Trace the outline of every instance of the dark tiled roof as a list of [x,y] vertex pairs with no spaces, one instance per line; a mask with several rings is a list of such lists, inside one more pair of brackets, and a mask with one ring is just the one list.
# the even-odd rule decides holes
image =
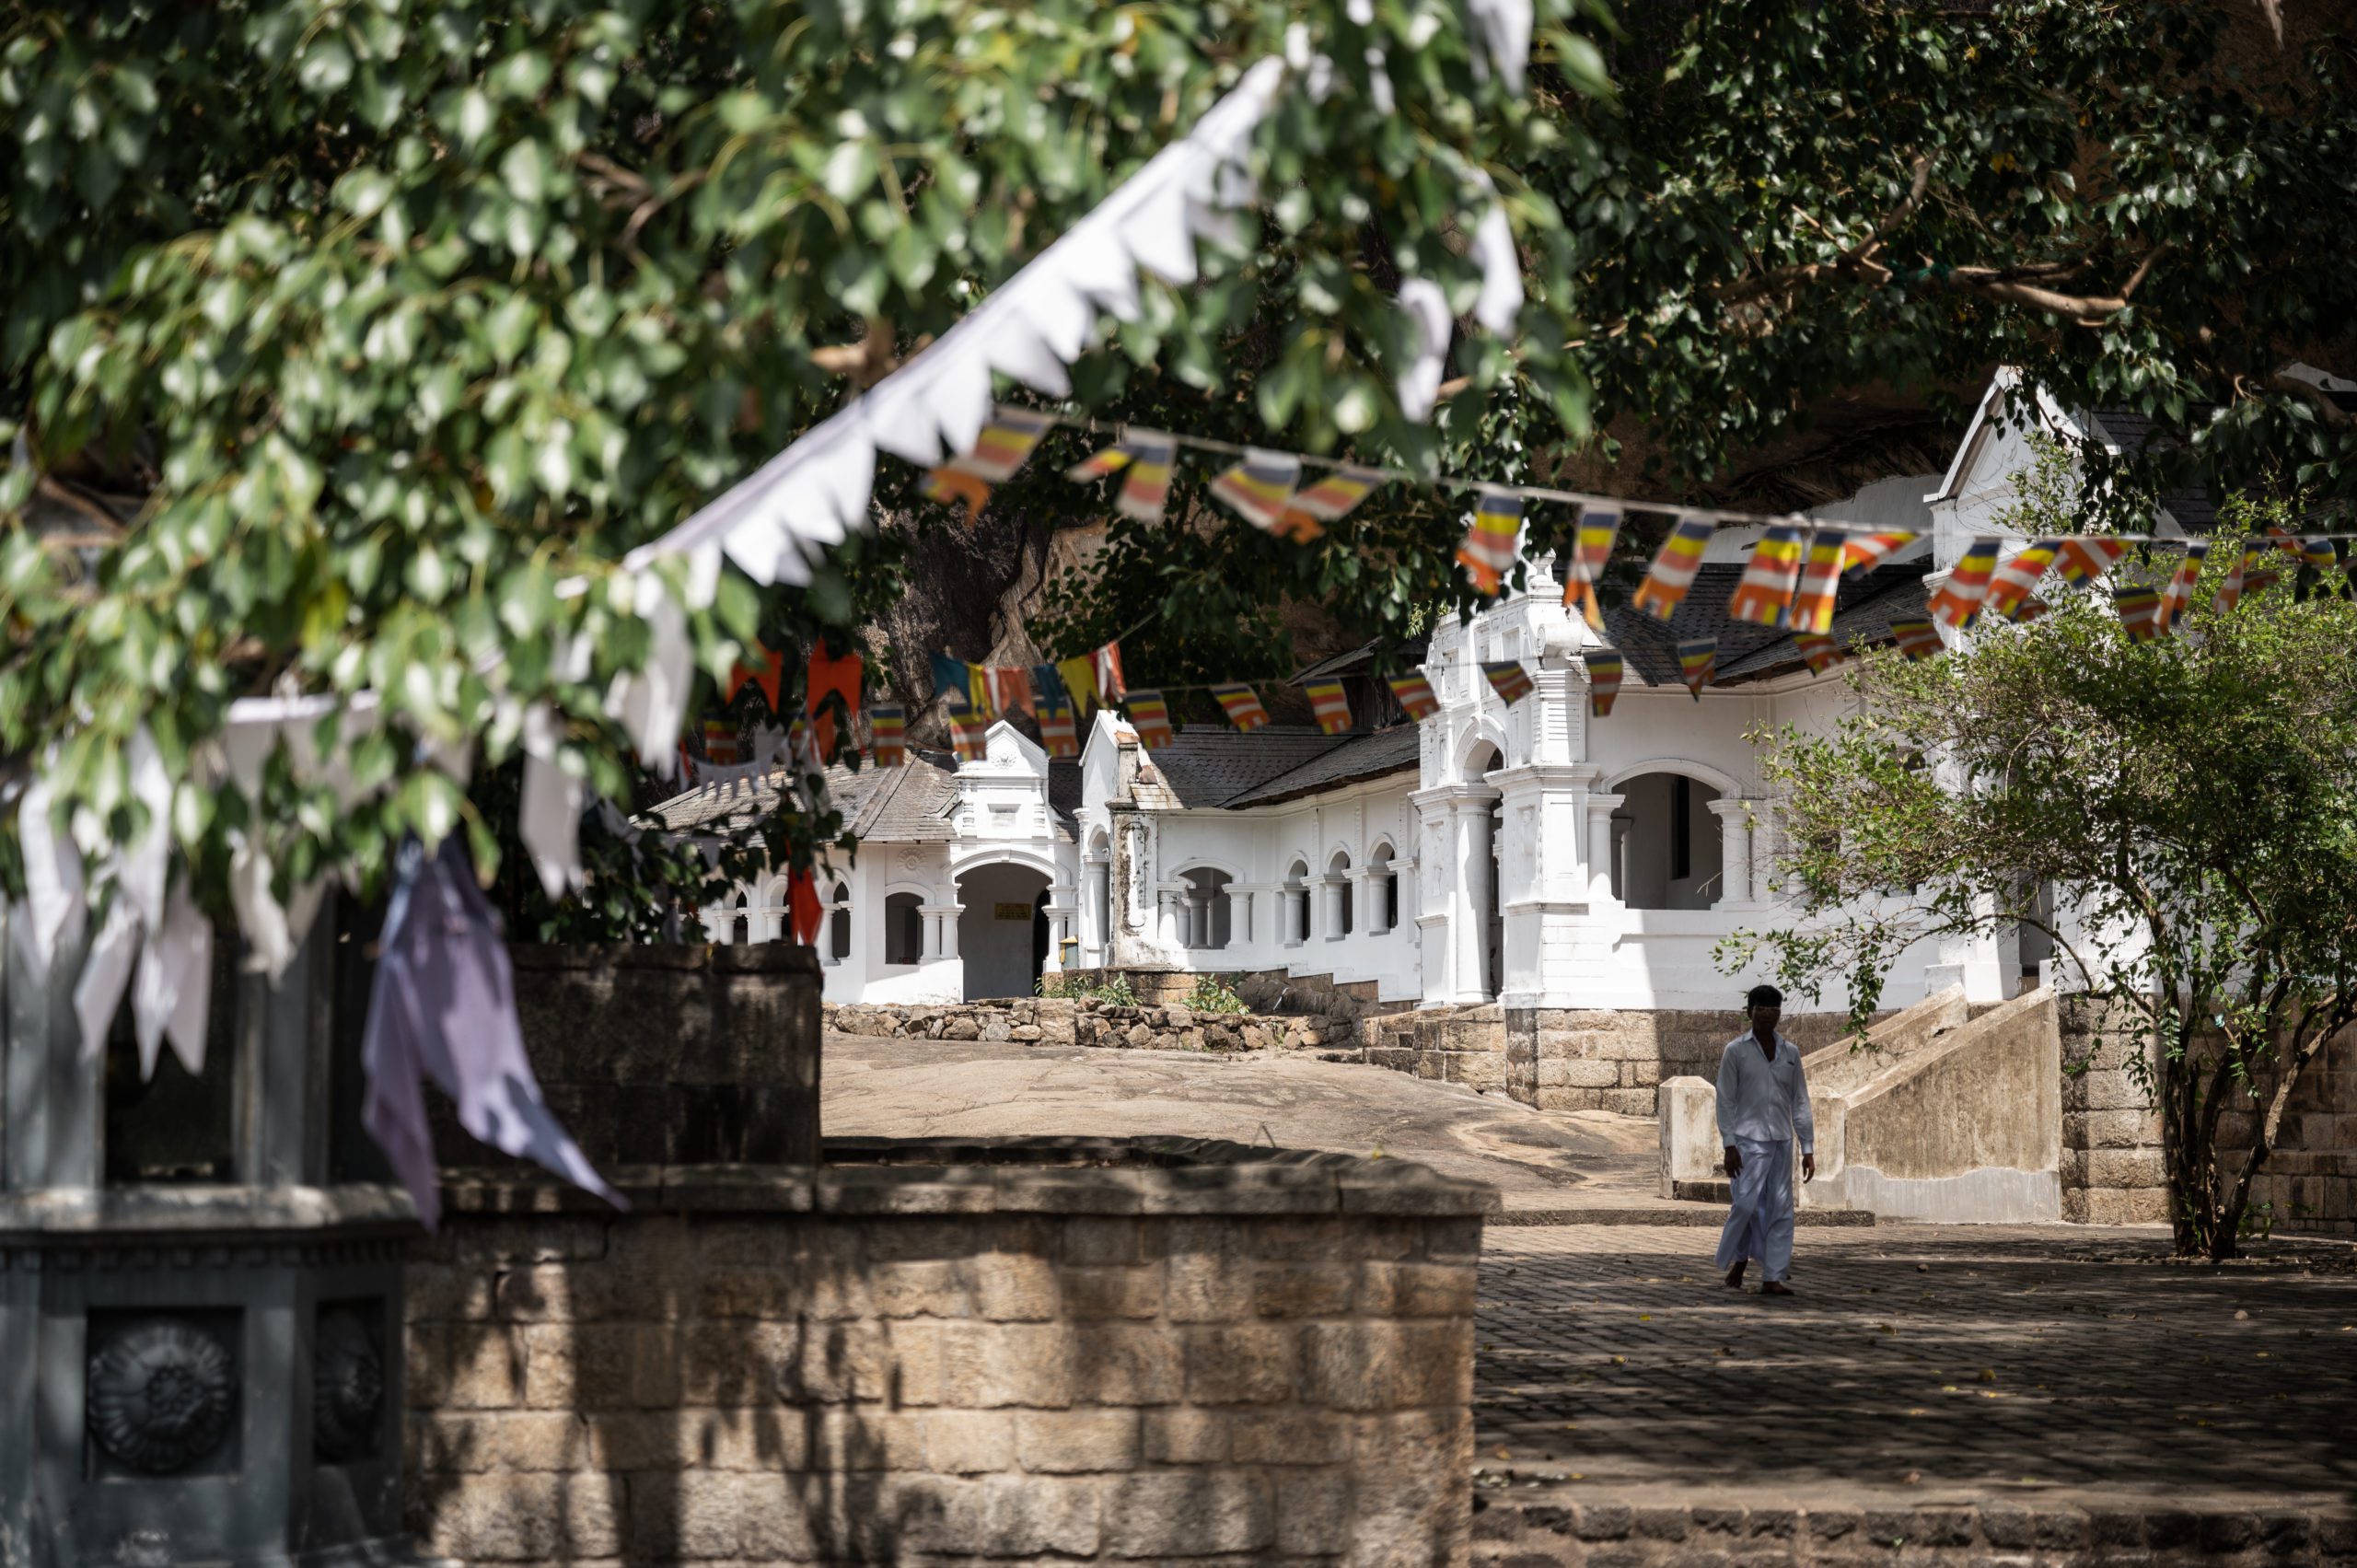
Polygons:
[[1148,761],[1169,791],[1187,807],[1221,806],[1350,741],[1348,737],[1329,737],[1312,726],[1270,726],[1247,734],[1225,725],[1197,725],[1180,726],[1170,745],[1152,751]]
[[[2139,412],[2123,407],[2096,408],[2095,416],[2103,432],[2130,457],[2140,456],[2157,443],[2168,447],[2181,446],[2181,437],[2170,426]],[[2157,496],[2158,501],[2189,534],[2205,534],[2214,530],[2217,520],[2215,506],[2206,490],[2196,487],[2165,491]],[[2211,410],[2205,405],[2188,408],[2189,420],[2206,420]]]
[[1289,679],[1288,685],[1300,686],[1312,679],[1332,677],[1365,669],[1385,645],[1386,639],[1376,637],[1356,647],[1341,652],[1306,667]]
[[[907,766],[898,769],[830,767],[825,773],[830,800],[842,815],[849,830],[861,839],[889,842],[945,842],[951,836],[945,810],[955,794],[946,756],[911,749]],[[781,794],[778,774],[759,779],[751,795],[693,789],[658,804],[652,812],[674,831],[742,824],[776,808]]]
[[1667,623],[1623,604],[1605,611],[1607,642],[1623,654],[1630,670],[1650,685],[1676,685],[1680,679],[1675,647],[1678,642],[1715,636],[1719,644],[1718,661],[1721,668],[1783,635],[1772,629],[1730,619],[1727,605],[1745,568],[1739,563],[1702,564],[1689,591]]
[[1048,784],[1049,801],[1053,809],[1068,819],[1080,808],[1084,798],[1082,772],[1078,759],[1051,759]]
[[1370,735],[1336,738],[1342,743],[1295,768],[1224,803],[1230,807],[1271,804],[1322,790],[1417,767],[1420,760],[1418,726],[1405,723]]
[[[1879,568],[1843,583],[1829,633],[1844,649],[1860,643],[1870,646],[1892,641],[1892,623],[1898,620],[1922,619],[1928,614],[1924,577],[1928,562]],[[1789,633],[1777,633],[1767,642],[1732,661],[1722,653],[1713,684],[1727,684],[1796,669],[1805,664]]]

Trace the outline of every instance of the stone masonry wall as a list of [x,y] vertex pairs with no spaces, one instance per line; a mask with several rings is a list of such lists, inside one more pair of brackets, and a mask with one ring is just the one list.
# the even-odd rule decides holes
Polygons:
[[864,1036],[1176,1051],[1313,1050],[1349,1034],[1349,1027],[1320,1016],[1217,1013],[1171,1005],[1115,1006],[1091,998],[1016,998],[948,1004],[829,1004],[823,1007],[821,1023],[828,1031]]
[[[2136,1022],[2098,998],[2070,997],[2061,1012],[2063,1051],[2063,1201],[2066,1218],[2092,1223],[2167,1223],[2169,1216],[2160,1115],[2133,1065],[2139,1052],[2149,1062],[2152,1046]],[[2282,1229],[2310,1234],[2357,1235],[2357,1032],[2332,1041],[2302,1075],[2269,1161],[2253,1183],[2253,1216]],[[2221,1147],[2244,1150],[2273,1085],[2262,1081],[2259,1099],[2239,1098],[2220,1117]]]
[[1469,1550],[1472,1316],[1484,1190],[1406,1165],[1172,1141],[1141,1165],[1136,1144],[1035,1140],[1073,1165],[1007,1165],[1004,1146],[872,1147],[877,1159],[930,1157],[931,1167],[839,1164],[816,1172],[639,1172],[627,1214],[590,1207],[559,1187],[524,1182],[456,1187],[444,1227],[412,1263],[409,1324],[409,1521],[424,1551],[476,1564],[668,1564],[1208,1562],[1295,1565],[1463,1564]]

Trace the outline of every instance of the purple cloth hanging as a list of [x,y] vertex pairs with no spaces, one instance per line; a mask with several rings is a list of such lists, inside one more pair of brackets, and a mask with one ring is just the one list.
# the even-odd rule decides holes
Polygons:
[[497,914],[476,883],[462,841],[453,834],[431,855],[413,839],[400,849],[362,1047],[367,1083],[362,1120],[411,1193],[428,1229],[439,1224],[439,1184],[422,1085],[429,1078],[457,1101],[460,1124],[471,1136],[511,1156],[526,1157],[621,1208],[628,1205],[607,1186],[546,1107],[525,1051],[507,955]]

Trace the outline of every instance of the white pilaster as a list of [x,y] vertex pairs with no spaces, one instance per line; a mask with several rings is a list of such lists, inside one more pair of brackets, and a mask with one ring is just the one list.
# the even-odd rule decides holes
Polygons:
[[1723,797],[1710,803],[1709,809],[1719,819],[1722,840],[1721,893],[1713,907],[1722,909],[1743,909],[1752,907],[1751,856],[1751,800],[1740,797]]

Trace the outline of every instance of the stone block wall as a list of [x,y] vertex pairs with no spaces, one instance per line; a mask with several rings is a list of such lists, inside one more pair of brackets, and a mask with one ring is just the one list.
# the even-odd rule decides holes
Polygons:
[[1291,1564],[1463,1563],[1469,1550],[1473,1299],[1482,1214],[1495,1194],[1399,1162],[1244,1151],[1232,1144],[1042,1140],[1003,1144],[833,1146],[820,1172],[640,1172],[628,1214],[597,1210],[550,1183],[460,1184],[443,1229],[413,1263],[409,1318],[409,1521],[427,1553],[478,1564],[1067,1563],[1197,1561]]
[[[2329,1043],[2310,1064],[2294,1088],[2279,1133],[2278,1145],[2253,1182],[2253,1207],[2279,1228],[2308,1234],[2357,1237],[2357,1032],[2347,1032]],[[2248,1110],[2222,1117],[2221,1140],[2245,1148],[2266,1100],[2253,1102]]]
[[1349,1036],[1349,1028],[1324,1017],[1198,1011],[1177,1005],[1115,1006],[1091,998],[1013,998],[950,1004],[827,1004],[822,1010],[822,1027],[835,1032],[861,1036],[1173,1051],[1315,1050]]

